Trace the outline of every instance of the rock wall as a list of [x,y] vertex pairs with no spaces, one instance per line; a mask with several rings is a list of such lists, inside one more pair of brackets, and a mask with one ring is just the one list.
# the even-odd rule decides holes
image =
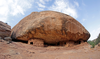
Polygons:
[[11,32],[11,25],[10,27],[7,23],[3,23],[1,20],[0,23],[0,37],[2,37],[2,38],[10,36]]
[[28,44],[30,44],[37,47],[44,47],[44,43],[43,40],[37,39],[30,39],[28,42]]

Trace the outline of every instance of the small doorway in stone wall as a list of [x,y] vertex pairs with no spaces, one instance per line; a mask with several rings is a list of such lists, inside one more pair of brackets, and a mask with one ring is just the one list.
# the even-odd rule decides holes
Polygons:
[[33,45],[33,42],[31,42],[29,43]]
[[28,39],[28,44],[30,44],[34,46],[40,47],[44,47],[44,41],[40,39],[30,39],[29,41]]

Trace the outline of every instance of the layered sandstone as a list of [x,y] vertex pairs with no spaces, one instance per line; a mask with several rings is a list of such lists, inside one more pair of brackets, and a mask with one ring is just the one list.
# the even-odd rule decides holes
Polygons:
[[[60,13],[61,12],[49,11],[44,11],[40,12],[33,12],[29,15],[24,18],[15,26],[13,28],[11,32],[11,37],[14,39],[26,41],[33,39],[33,40],[35,39],[39,39],[43,40],[44,43],[51,44],[56,44],[60,42],[60,43],[63,42],[70,42],[68,41],[73,42],[75,43],[76,42],[80,42],[80,41],[84,42],[84,41],[88,40],[88,39],[90,36],[89,32],[83,27],[85,26],[83,26],[76,20],[72,17],[66,14]],[[63,45],[62,43],[61,45]]]
[[0,37],[2,37],[2,38],[10,36],[11,32],[11,25],[10,27],[7,23],[3,23],[1,20],[0,23]]

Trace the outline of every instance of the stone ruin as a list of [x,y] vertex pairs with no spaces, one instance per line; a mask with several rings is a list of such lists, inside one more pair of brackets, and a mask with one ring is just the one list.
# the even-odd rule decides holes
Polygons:
[[40,47],[44,47],[44,43],[43,40],[37,39],[30,39],[29,41],[28,39],[28,44],[32,44],[34,46]]
[[28,44],[30,44],[37,47],[41,47],[54,46],[60,46],[71,47],[75,45],[80,44],[85,42],[87,42],[82,40],[76,41],[70,41],[60,42],[53,44],[44,43],[44,41],[39,39],[30,39],[29,41],[28,39]]

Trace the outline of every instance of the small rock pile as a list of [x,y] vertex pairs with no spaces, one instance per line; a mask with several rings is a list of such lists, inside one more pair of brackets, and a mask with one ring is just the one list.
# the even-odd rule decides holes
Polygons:
[[8,44],[11,43],[12,43],[12,38],[10,37],[4,37],[4,38],[3,40],[0,36],[0,42],[4,42]]

